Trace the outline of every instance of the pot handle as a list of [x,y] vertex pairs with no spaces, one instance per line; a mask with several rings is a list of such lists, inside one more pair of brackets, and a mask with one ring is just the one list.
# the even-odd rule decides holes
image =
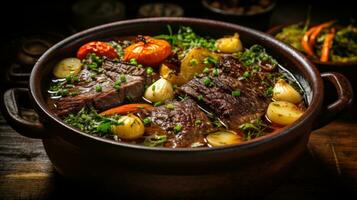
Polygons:
[[29,95],[29,89],[25,88],[11,88],[4,93],[1,100],[2,102],[1,107],[2,113],[4,117],[12,128],[22,135],[27,137],[32,138],[42,139],[48,137],[45,133],[45,129],[42,123],[38,121],[32,121],[28,119],[21,115],[21,110],[18,103],[20,98],[24,98],[26,102],[30,102]]
[[322,77],[324,81],[328,81],[332,83],[336,90],[337,94],[337,100],[331,104],[325,105],[325,103],[318,119],[319,122],[314,126],[314,130],[322,127],[334,120],[337,115],[342,113],[342,111],[351,106],[353,102],[353,90],[351,85],[348,79],[343,75],[339,73],[335,72],[326,72],[321,74],[321,78]]

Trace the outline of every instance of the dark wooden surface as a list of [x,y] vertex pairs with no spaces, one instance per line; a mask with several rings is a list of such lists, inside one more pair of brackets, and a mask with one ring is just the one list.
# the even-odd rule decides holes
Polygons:
[[[302,158],[297,161],[290,174],[279,187],[266,196],[266,199],[316,199],[327,198],[327,199],[344,197],[350,199],[350,197],[356,197],[357,187],[357,120],[350,116],[333,122],[327,126],[312,133],[305,153]],[[72,197],[101,197],[101,193],[93,190],[89,191],[61,177],[52,166],[43,148],[41,141],[27,138],[20,135],[7,125],[7,124],[0,114],[0,199],[64,199]]]

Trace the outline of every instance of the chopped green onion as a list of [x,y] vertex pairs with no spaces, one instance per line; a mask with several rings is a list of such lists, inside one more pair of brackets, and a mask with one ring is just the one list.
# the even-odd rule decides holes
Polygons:
[[138,63],[136,59],[135,58],[131,58],[129,61],[130,64],[134,65],[138,65]]
[[232,96],[237,97],[239,97],[241,94],[240,90],[234,90],[236,91],[232,91]]
[[151,76],[153,73],[153,68],[149,67],[146,69],[146,71],[147,75]]
[[177,133],[181,131],[183,127],[181,124],[177,124],[174,128],[174,132]]
[[198,63],[197,59],[193,58],[194,59],[191,59],[189,63],[192,65],[197,65]]
[[151,119],[146,117],[146,118],[143,119],[143,122],[146,127],[148,125],[151,124],[152,120],[151,122]]
[[102,86],[100,85],[96,85],[95,88],[96,92],[101,92],[102,90]]

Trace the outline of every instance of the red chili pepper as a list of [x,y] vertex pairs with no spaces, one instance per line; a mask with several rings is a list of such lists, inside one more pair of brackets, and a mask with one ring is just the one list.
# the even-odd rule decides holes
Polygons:
[[80,47],[77,53],[77,58],[82,59],[84,59],[89,53],[93,53],[97,55],[98,56],[104,56],[108,58],[113,59],[118,57],[118,55],[115,49],[107,43],[98,41],[93,41],[95,42],[90,42]]

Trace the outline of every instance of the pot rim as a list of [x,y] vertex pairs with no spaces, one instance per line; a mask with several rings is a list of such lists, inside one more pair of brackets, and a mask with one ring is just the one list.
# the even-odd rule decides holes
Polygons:
[[[126,20],[106,24],[94,27],[80,32],[66,38],[53,46],[44,53],[37,61],[31,73],[29,84],[31,96],[34,104],[38,109],[35,109],[42,113],[48,118],[64,127],[72,132],[84,137],[92,139],[96,142],[115,146],[147,151],[183,152],[193,152],[224,151],[231,149],[241,149],[254,148],[282,138],[288,135],[292,130],[303,126],[311,120],[314,121],[322,105],[324,91],[319,88],[323,88],[322,78],[321,78],[320,74],[311,62],[299,52],[298,52],[282,42],[278,41],[268,34],[242,26],[220,21],[196,18],[176,17],[159,17],[155,18],[150,18]],[[42,65],[47,62],[47,58],[54,52],[61,48],[66,44],[71,43],[87,34],[91,34],[104,29],[117,26],[132,25],[146,23],[154,23],[152,22],[169,23],[181,23],[201,24],[214,25],[218,27],[224,27],[242,31],[260,37],[271,44],[275,48],[280,48],[290,54],[292,58],[305,68],[306,72],[311,79],[312,96],[311,101],[305,112],[297,121],[292,124],[287,126],[281,131],[274,133],[268,134],[264,136],[238,144],[220,147],[177,148],[153,147],[149,147],[141,145],[118,142],[94,136],[76,129],[65,123],[58,117],[54,115],[45,102],[40,99],[42,91],[37,85],[39,85],[38,78]]]

